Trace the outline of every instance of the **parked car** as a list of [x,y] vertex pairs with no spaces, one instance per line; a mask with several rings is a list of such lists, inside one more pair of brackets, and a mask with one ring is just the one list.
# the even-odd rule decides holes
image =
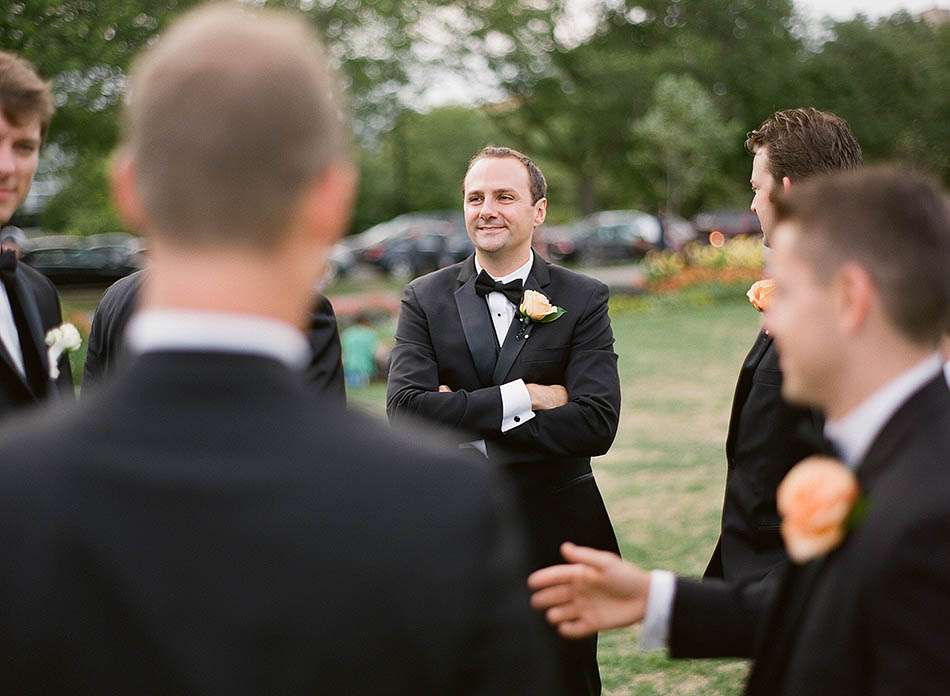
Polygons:
[[599,262],[617,260],[640,259],[649,251],[661,247],[662,231],[660,221],[654,216],[635,210],[602,211],[591,215],[581,221],[583,231],[574,239],[577,250],[577,257],[585,262]]
[[662,232],[663,248],[675,251],[679,251],[687,244],[697,240],[698,234],[692,223],[685,219],[674,214],[664,213],[659,216],[662,228]]
[[694,226],[697,231],[697,238],[700,242],[720,246],[728,239],[739,236],[761,235],[761,228],[757,216],[749,209],[725,209],[700,213],[694,218]]
[[473,248],[466,234],[455,229],[450,223],[431,220],[417,223],[403,236],[393,237],[364,251],[363,256],[364,262],[374,266],[396,279],[403,281],[446,266],[465,258],[472,253]]
[[443,223],[455,230],[464,232],[464,224],[461,212],[444,210],[446,211],[425,211],[402,214],[390,220],[378,224],[358,234],[348,237],[342,242],[354,253],[356,262],[374,265],[380,256],[386,243],[397,238],[410,236],[418,225],[433,222]]
[[561,225],[545,225],[535,231],[533,245],[536,251],[549,260],[556,263],[575,261],[578,255],[577,239],[585,233],[585,228],[577,223]]
[[78,285],[107,285],[139,269],[144,258],[144,249],[139,238],[123,233],[110,233],[84,237],[69,235],[51,235],[31,238],[23,249],[22,261],[45,275],[57,286]]

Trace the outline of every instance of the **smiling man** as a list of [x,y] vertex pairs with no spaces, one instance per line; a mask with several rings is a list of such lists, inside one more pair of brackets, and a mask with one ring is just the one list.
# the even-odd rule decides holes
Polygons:
[[[590,465],[590,458],[608,451],[618,426],[620,395],[617,361],[607,308],[608,290],[601,282],[548,263],[532,254],[532,233],[545,219],[547,203],[545,176],[527,156],[508,148],[487,147],[473,157],[463,182],[465,224],[476,251],[464,261],[415,280],[405,290],[389,375],[387,409],[394,425],[411,416],[425,419],[459,431],[459,445],[503,468],[514,481],[528,529],[534,568],[557,562],[560,542],[587,538],[587,545],[617,552],[617,543]],[[600,694],[595,638],[558,643],[566,694]]]
[[[11,249],[0,253],[0,395],[0,420],[18,409],[37,404],[57,391],[68,398],[73,395],[71,372],[66,354],[60,358],[58,380],[52,382],[45,341],[46,332],[62,323],[58,293],[48,279],[24,264],[19,263],[15,251]],[[7,223],[28,195],[38,165],[40,148],[54,111],[52,98],[48,88],[28,62],[12,53],[0,52],[0,227]]]

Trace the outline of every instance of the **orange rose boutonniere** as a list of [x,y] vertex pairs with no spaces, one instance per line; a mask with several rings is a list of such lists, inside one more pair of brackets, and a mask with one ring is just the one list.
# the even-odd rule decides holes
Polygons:
[[772,279],[766,279],[755,282],[746,294],[754,308],[760,312],[764,312],[768,307],[771,295],[775,289],[777,283]]
[[864,500],[860,498],[857,481],[853,473],[838,460],[825,456],[816,455],[805,459],[790,470],[777,490],[777,508],[782,517],[781,532],[790,558],[797,563],[805,563],[829,552],[841,543],[847,531],[858,523],[864,512]]

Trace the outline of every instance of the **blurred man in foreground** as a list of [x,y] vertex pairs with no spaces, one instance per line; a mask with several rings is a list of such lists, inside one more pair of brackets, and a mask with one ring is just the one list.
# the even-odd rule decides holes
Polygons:
[[316,38],[302,18],[224,5],[199,9],[178,22],[136,63],[131,74],[126,130],[112,176],[117,207],[130,225],[145,231],[152,256],[139,311],[127,329],[133,363],[76,409],[55,410],[0,433],[0,490],[5,503],[0,539],[6,561],[0,567],[1,692],[12,694],[546,694],[550,692],[525,589],[521,548],[489,471],[390,434],[375,422],[332,406],[306,389],[300,375],[310,357],[303,331],[326,254],[347,225],[355,186],[330,72]]
[[746,692],[758,696],[828,694],[944,694],[950,692],[950,545],[950,397],[938,348],[950,308],[950,218],[940,191],[933,182],[909,172],[875,169],[810,180],[778,202],[772,264],[777,290],[765,324],[779,345],[784,374],[783,393],[790,401],[819,406],[827,416],[825,433],[841,453],[841,461],[813,457],[794,468],[779,488],[778,505],[783,514],[782,533],[792,559],[781,571],[774,593],[749,595],[747,584],[684,581],[662,571],[648,573],[607,553],[566,545],[563,556],[575,565],[549,567],[530,576],[534,604],[566,636],[576,636],[644,621],[643,637],[654,644],[667,644],[676,657],[755,656]]

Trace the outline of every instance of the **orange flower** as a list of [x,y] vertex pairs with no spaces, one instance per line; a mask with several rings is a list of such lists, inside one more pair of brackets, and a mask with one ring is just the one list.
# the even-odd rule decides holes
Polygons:
[[780,485],[777,492],[777,508],[782,517],[781,532],[790,558],[797,563],[804,563],[825,554],[840,544],[844,537],[848,518],[858,498],[858,486],[854,474],[838,460],[825,456],[815,455],[804,460],[791,469]]
[[772,279],[757,280],[746,294],[754,308],[760,312],[764,312],[768,307],[771,295],[775,289],[777,283]]

